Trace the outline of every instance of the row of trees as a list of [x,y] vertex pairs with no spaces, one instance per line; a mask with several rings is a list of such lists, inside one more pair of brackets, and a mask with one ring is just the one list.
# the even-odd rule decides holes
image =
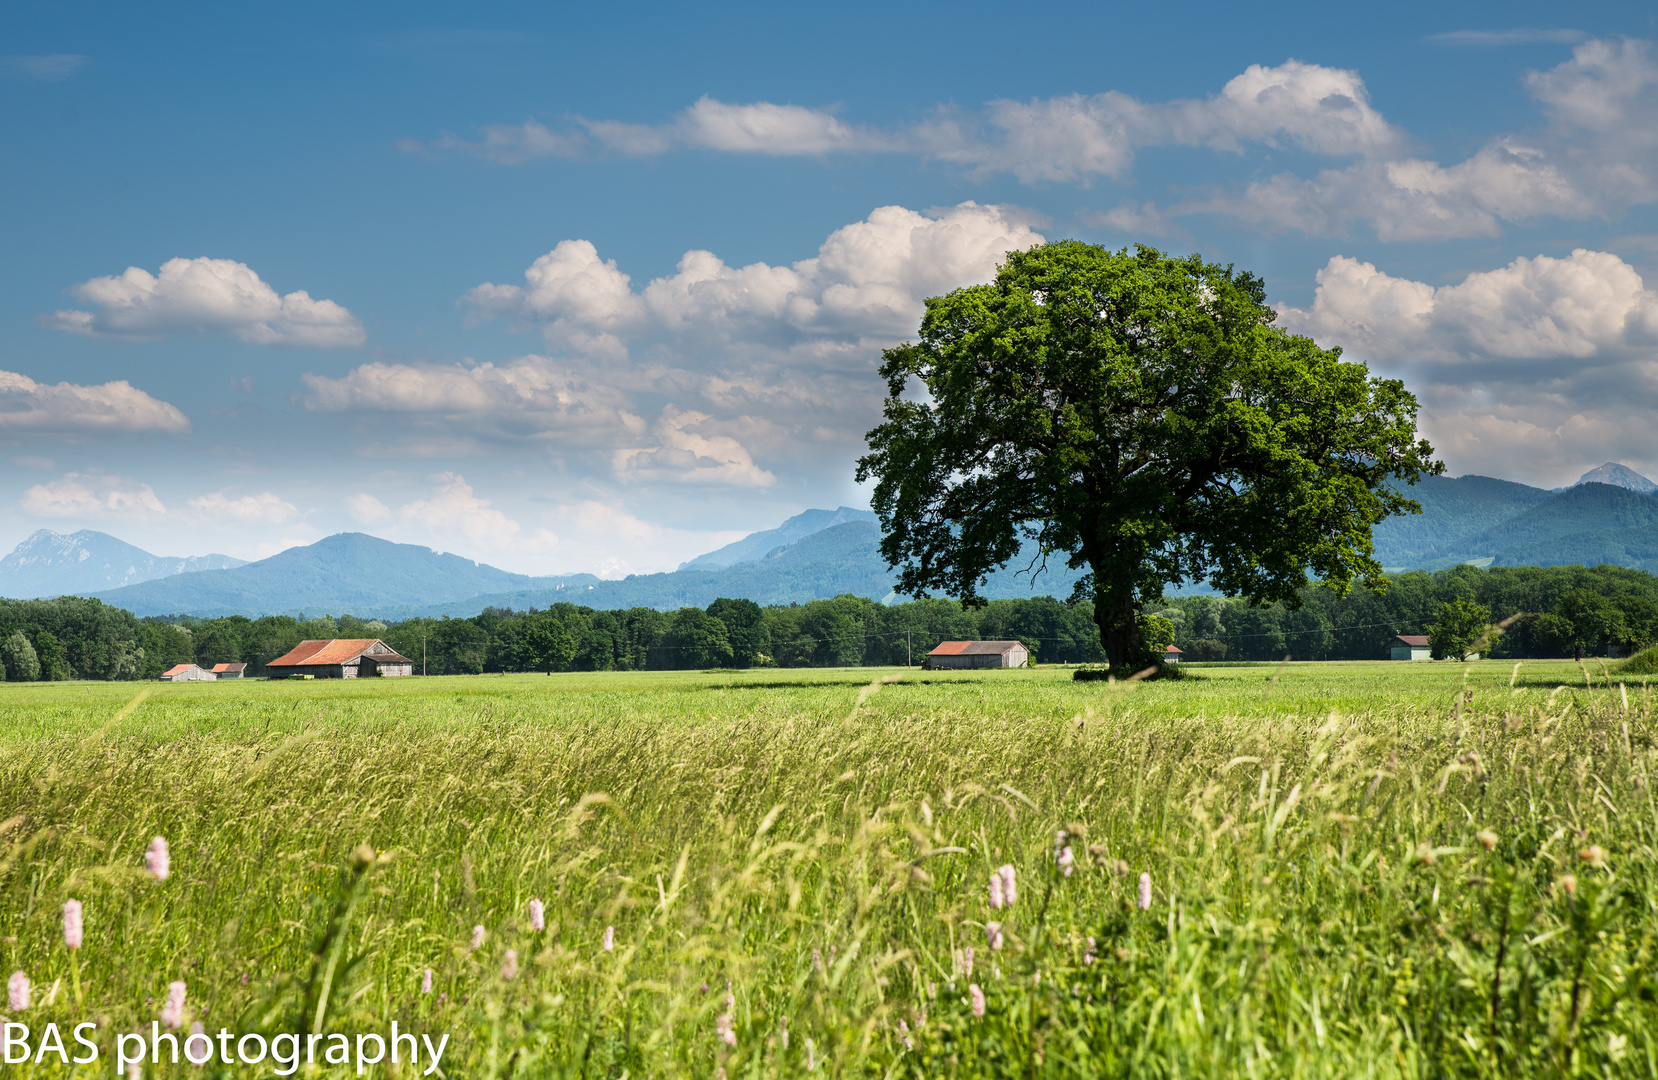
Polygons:
[[[1466,565],[1431,574],[1418,571],[1390,576],[1385,594],[1355,589],[1346,598],[1316,587],[1303,590],[1298,610],[1279,603],[1252,608],[1245,601],[1210,597],[1182,597],[1150,610],[1170,624],[1173,639],[1192,659],[1277,660],[1287,655],[1299,660],[1378,659],[1387,657],[1390,640],[1397,634],[1436,634],[1442,655],[1455,655],[1453,636],[1472,642],[1483,635],[1484,623],[1510,621],[1487,655],[1516,658],[1571,657],[1578,647],[1593,655],[1615,650],[1626,654],[1658,641],[1658,577],[1644,571],[1604,566],[1519,567],[1482,570]],[[1470,608],[1484,609],[1477,631],[1466,631]],[[1446,605],[1459,606],[1454,620],[1445,618]]]
[[[1095,663],[1104,659],[1091,605],[1045,598],[995,601],[976,609],[948,600],[927,600],[886,606],[851,595],[798,605],[763,607],[749,600],[719,599],[705,609],[600,611],[567,603],[528,613],[491,609],[468,619],[414,619],[392,624],[348,616],[138,620],[130,613],[87,598],[0,602],[0,670],[8,680],[151,679],[175,663],[247,662],[253,675],[304,639],[381,637],[430,674],[524,671],[701,669],[715,667],[822,667],[918,663],[940,640],[1020,639],[1038,662]],[[1357,589],[1344,598],[1320,587],[1303,590],[1300,608],[1207,596],[1169,598],[1142,611],[1148,635],[1177,644],[1194,660],[1384,659],[1395,633],[1432,633],[1439,651],[1450,656],[1482,633],[1485,621],[1512,620],[1490,654],[1517,658],[1572,656],[1576,648],[1630,652],[1658,640],[1658,576],[1617,567],[1500,568],[1487,571],[1465,566],[1432,574],[1415,572],[1393,576],[1383,596]]]

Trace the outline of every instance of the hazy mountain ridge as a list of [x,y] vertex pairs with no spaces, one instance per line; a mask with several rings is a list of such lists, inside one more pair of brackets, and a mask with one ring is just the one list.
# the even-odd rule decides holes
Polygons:
[[[399,544],[359,533],[341,534],[249,564],[173,573],[117,588],[99,587],[57,591],[89,594],[142,615],[354,614],[362,617],[469,616],[491,606],[522,610],[569,602],[600,609],[704,607],[718,597],[743,597],[765,604],[788,604],[852,593],[878,600],[891,599],[896,578],[879,554],[880,532],[870,512],[845,508],[811,510],[665,572],[607,581],[586,573],[535,578],[411,544]],[[1556,565],[1608,563],[1658,571],[1658,496],[1638,488],[1647,479],[1623,467],[1604,466],[1585,475],[1621,481],[1610,485],[1590,478],[1558,493],[1489,477],[1428,477],[1402,492],[1422,504],[1423,514],[1387,520],[1375,530],[1376,556],[1387,569],[1437,569],[1467,561],[1482,565]],[[1081,575],[1055,556],[1033,584],[1026,571],[1035,552],[1029,551],[986,580],[981,593],[991,599],[1049,595],[1067,599]],[[29,565],[42,531],[0,563],[0,571]],[[77,534],[101,539],[149,559],[149,555],[102,534]]]
[[22,599],[80,594],[96,590],[116,588],[180,574],[236,568],[245,565],[244,561],[220,554],[182,557],[157,556],[108,534],[85,529],[66,535],[42,528],[29,536],[0,561],[0,596]]

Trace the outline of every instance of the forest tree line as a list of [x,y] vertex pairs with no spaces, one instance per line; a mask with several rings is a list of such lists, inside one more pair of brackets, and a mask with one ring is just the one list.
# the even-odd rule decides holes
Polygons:
[[[247,663],[251,676],[304,639],[380,637],[431,675],[521,671],[661,670],[730,667],[821,667],[918,664],[941,640],[1020,639],[1038,663],[1096,663],[1104,660],[1090,605],[1045,598],[994,601],[978,609],[950,600],[925,600],[889,605],[847,595],[798,605],[763,607],[749,600],[719,599],[705,609],[601,611],[566,603],[524,613],[490,608],[471,618],[413,619],[390,623],[353,617],[145,618],[91,599],[0,600],[0,668],[8,681],[155,678],[176,663]],[[1634,651],[1658,640],[1658,576],[1614,566],[1480,569],[1461,565],[1446,571],[1393,574],[1384,596],[1357,589],[1344,598],[1316,586],[1304,590],[1299,609],[1207,596],[1170,597],[1146,610],[1147,622],[1194,660],[1385,659],[1394,634],[1428,634],[1442,606],[1461,599],[1482,606],[1495,622],[1515,618],[1487,655],[1518,658],[1571,656],[1578,646],[1593,654]]]

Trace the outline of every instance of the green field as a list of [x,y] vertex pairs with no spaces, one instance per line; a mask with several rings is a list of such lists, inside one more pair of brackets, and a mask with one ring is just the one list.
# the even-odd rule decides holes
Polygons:
[[[150,1030],[174,979],[187,982],[186,1021],[239,1033],[415,1031],[448,1036],[443,1076],[1249,1076],[1658,1076],[1658,808],[1650,788],[1658,761],[1651,691],[1594,663],[1225,665],[1180,681],[1115,685],[1071,682],[1069,670],[950,673],[871,669],[487,676],[329,683],[0,684],[0,890],[4,965],[32,979],[31,1007],[6,1017],[39,1030],[94,1020],[101,1057],[75,1074],[111,1070],[118,1034]],[[1001,864],[1017,868],[1017,902],[992,912],[986,885]],[[72,897],[85,905],[85,945],[66,950],[59,910]],[[147,1067],[158,1075],[271,1075],[264,1066]],[[157,834],[171,842],[171,877],[146,874],[143,851]],[[1071,877],[1055,867],[1058,830],[1075,856]],[[64,1074],[55,1054],[19,1073]],[[320,1061],[298,1075],[357,1075]],[[530,927],[530,900],[545,902],[545,929]],[[1137,905],[1140,873],[1151,875],[1150,908]]]

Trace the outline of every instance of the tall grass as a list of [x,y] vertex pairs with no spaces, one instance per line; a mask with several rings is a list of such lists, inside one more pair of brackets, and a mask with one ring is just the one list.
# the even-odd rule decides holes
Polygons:
[[[149,1028],[175,979],[188,983],[187,1013],[213,1031],[414,1030],[451,1033],[447,1076],[1290,1076],[1658,1076],[1655,725],[1651,695],[1592,672],[1564,690],[1516,685],[1487,666],[1467,685],[1436,666],[1425,691],[1394,705],[1298,666],[1217,672],[1206,682],[1102,688],[1039,673],[851,684],[845,675],[776,686],[776,675],[425,681],[398,688],[198,687],[136,703],[125,717],[105,691],[0,699],[0,946],[36,986],[24,1023],[98,1021],[107,1059],[115,1032]],[[999,865],[1017,868],[1018,901],[993,912],[986,886]],[[69,897],[84,903],[85,944],[71,957],[58,914]],[[145,872],[143,851],[156,834],[171,841],[172,876],[162,882]],[[1058,872],[1056,840],[1073,848],[1075,873]],[[545,902],[545,929],[530,928],[529,900]],[[1150,908],[1138,904],[1140,873],[1151,875]]]

